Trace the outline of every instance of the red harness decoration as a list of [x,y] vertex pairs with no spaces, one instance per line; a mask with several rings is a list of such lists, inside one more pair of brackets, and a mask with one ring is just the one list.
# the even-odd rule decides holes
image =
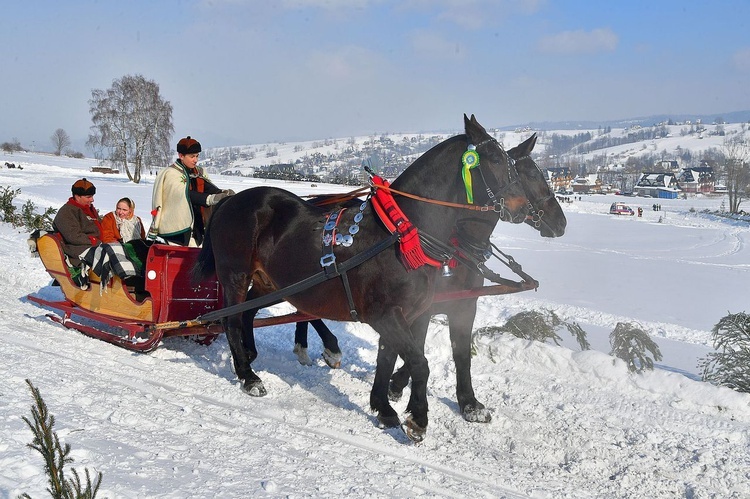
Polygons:
[[396,203],[391,192],[385,189],[377,189],[378,186],[388,187],[390,182],[378,176],[372,176],[372,182],[376,187],[375,192],[371,199],[374,210],[391,233],[398,231],[400,246],[400,257],[407,270],[412,270],[425,265],[440,267],[441,263],[425,254],[421,245],[417,228],[411,223]]

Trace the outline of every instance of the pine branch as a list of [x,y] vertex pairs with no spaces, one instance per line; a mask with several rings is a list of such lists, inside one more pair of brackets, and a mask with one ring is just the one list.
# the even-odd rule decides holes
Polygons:
[[[98,471],[96,481],[92,484],[88,469],[85,469],[86,487],[82,487],[80,477],[75,469],[71,469],[73,479],[66,480],[64,471],[66,466],[75,460],[70,456],[71,447],[68,443],[63,447],[54,429],[55,421],[54,415],[50,414],[46,405],[38,390],[29,379],[25,380],[32,393],[35,402],[31,409],[33,422],[26,417],[22,417],[33,433],[34,437],[28,447],[40,453],[45,461],[45,471],[49,480],[49,486],[47,490],[54,499],[94,499],[99,489],[103,475]],[[24,494],[20,497],[29,498],[28,494]]]
[[641,372],[645,369],[652,370],[654,366],[654,360],[658,361],[662,359],[662,355],[657,345],[641,327],[635,323],[627,322],[618,322],[614,330],[610,335],[611,350],[610,354],[619,358],[625,361],[630,372]]
[[750,393],[750,315],[743,312],[724,316],[712,329],[713,342],[716,352],[709,353],[706,357],[700,360],[698,366],[701,370],[703,380],[741,392]]

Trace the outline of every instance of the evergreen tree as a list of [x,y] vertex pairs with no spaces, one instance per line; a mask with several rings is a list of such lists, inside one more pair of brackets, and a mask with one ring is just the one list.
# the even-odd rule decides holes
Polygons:
[[590,345],[587,340],[585,331],[577,323],[564,321],[551,310],[544,309],[540,311],[524,311],[513,316],[502,326],[488,326],[477,330],[474,336],[487,336],[499,333],[509,333],[520,338],[546,343],[550,341],[556,345],[560,344],[561,339],[556,331],[563,325],[573,335],[582,350],[590,349]]
[[[48,409],[37,388],[29,380],[25,380],[32,393],[36,404],[31,407],[33,422],[24,416],[23,419],[34,434],[34,439],[28,447],[37,451],[41,454],[45,462],[45,470],[49,479],[49,486],[48,491],[54,499],[94,499],[101,484],[102,472],[97,473],[96,479],[92,484],[89,470],[85,468],[85,487],[76,469],[71,469],[73,479],[66,479],[65,474],[65,466],[73,462],[73,458],[69,456],[71,448],[69,444],[62,446],[54,429],[55,420],[54,415],[48,413]],[[28,494],[22,494],[20,498],[31,499]]]
[[702,371],[703,380],[741,392],[750,392],[750,315],[744,312],[725,316],[712,329],[713,346],[717,352],[710,353],[700,361],[698,366]]
[[[611,350],[610,354],[619,358],[625,361],[630,372],[641,372],[645,369],[652,370],[654,366],[654,361],[658,361],[662,359],[662,355],[657,345],[641,327],[635,323],[627,322],[618,322],[610,337]],[[649,357],[648,352],[653,358]]]

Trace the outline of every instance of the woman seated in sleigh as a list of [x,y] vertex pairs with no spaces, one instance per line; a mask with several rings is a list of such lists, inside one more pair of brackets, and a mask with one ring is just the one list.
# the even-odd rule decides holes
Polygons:
[[134,203],[126,197],[118,201],[116,210],[101,219],[93,204],[96,187],[84,178],[75,182],[71,189],[72,195],[66,203],[59,209],[53,222],[53,227],[62,237],[62,249],[68,259],[72,278],[76,285],[85,290],[89,288],[89,270],[93,271],[101,280],[102,291],[114,274],[120,277],[126,285],[134,287],[136,292],[143,291],[143,264],[148,248],[143,240],[144,232],[141,220],[134,215]]

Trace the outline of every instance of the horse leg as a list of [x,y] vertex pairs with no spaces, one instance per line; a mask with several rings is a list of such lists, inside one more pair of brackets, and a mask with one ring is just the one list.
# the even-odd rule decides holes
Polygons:
[[[250,365],[253,360],[257,357],[257,350],[255,346],[254,338],[251,331],[249,335],[245,332],[245,317],[249,314],[246,312],[241,314],[236,314],[225,319],[224,325],[232,357],[235,373],[240,381],[242,390],[252,396],[263,396],[267,394],[262,382],[259,377],[255,374]],[[252,323],[253,313],[250,319],[250,328],[252,328]]]
[[[408,385],[411,375],[407,365],[403,364],[391,377],[388,392],[388,396],[391,401],[398,401],[402,396],[404,388]],[[432,316],[432,312],[428,310],[414,321],[410,328],[416,342],[420,346],[424,349],[429,322]]]
[[381,427],[390,428],[399,426],[401,422],[397,414],[388,401],[388,379],[394,368],[398,355],[395,350],[386,345],[381,336],[379,344],[376,367],[376,372],[370,396],[370,403],[371,409],[377,412],[377,417]]
[[[241,314],[241,333],[239,336],[239,343],[242,349],[243,355],[239,358],[243,361],[241,368],[235,359],[235,368],[237,376],[242,382],[242,390],[252,396],[265,396],[267,392],[262,381],[252,369],[250,364],[257,358],[258,354],[254,336],[254,330],[253,321],[258,309],[246,311]],[[234,359],[235,353],[230,339],[230,347]]]
[[310,323],[318,334],[324,346],[324,350],[322,355],[327,365],[331,368],[335,369],[341,366],[342,353],[338,344],[337,338],[320,318],[310,321]]
[[293,352],[297,357],[300,364],[308,366],[313,365],[313,361],[309,356],[308,351],[307,332],[309,321],[296,322],[295,331],[295,342]]
[[484,405],[476,399],[471,380],[471,341],[472,329],[476,313],[476,298],[451,304],[449,315],[449,328],[454,362],[456,367],[456,386],[457,400],[465,421],[487,423],[491,421],[491,415]]
[[401,356],[408,368],[412,376],[412,388],[407,410],[410,415],[401,427],[411,440],[419,442],[425,438],[428,421],[427,383],[429,375],[429,367],[423,352],[412,335],[409,326],[399,308],[395,308],[389,313],[384,314],[377,321],[371,324],[381,336],[375,379],[371,393],[371,407],[379,413],[378,417],[381,422],[393,423],[398,416],[390,404],[388,398],[388,381],[393,370],[397,356]]

